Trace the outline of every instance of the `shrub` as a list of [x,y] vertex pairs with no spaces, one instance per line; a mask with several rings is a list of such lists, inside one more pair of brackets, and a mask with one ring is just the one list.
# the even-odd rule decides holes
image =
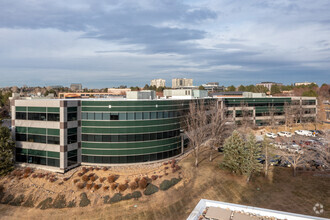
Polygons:
[[32,194],[30,194],[26,201],[22,204],[23,207],[27,207],[31,208],[34,207],[34,202]]
[[162,178],[162,175],[160,175],[159,178]]
[[22,194],[18,196],[12,200],[9,204],[9,205],[16,206],[20,206],[24,199],[24,195]]
[[168,165],[168,162],[164,162],[163,165],[166,165],[164,166]]
[[35,178],[39,175],[35,173],[34,173],[32,176],[32,178]]
[[112,183],[111,185],[111,189],[114,190],[117,188],[118,184],[116,183]]
[[83,175],[85,176],[82,176],[82,179],[85,183],[86,182],[90,179],[89,178],[87,175]]
[[47,198],[39,203],[37,207],[38,208],[43,209],[41,210],[47,209],[52,207],[52,203],[53,199],[50,197]]
[[50,182],[54,182],[58,179],[53,177],[52,177],[50,178],[49,179]]
[[170,167],[165,166],[167,167],[164,167],[165,171],[166,170]]
[[64,184],[63,180],[62,182],[59,182],[58,185],[63,185]]
[[172,170],[172,173],[175,173],[176,171],[176,169],[174,167]]
[[24,169],[24,173],[27,174],[28,174],[32,173],[32,169],[29,167],[28,167]]
[[66,206],[66,200],[65,195],[61,194],[63,195],[58,195],[55,199],[52,205],[53,208],[65,208]]
[[109,195],[107,195],[103,197],[104,201],[103,199],[104,203],[105,204],[109,204],[110,202],[109,203],[110,198]]
[[100,182],[103,183],[106,179],[106,177],[102,177],[101,179],[100,177]]
[[72,201],[69,201],[67,207],[70,208],[76,207],[76,203],[73,199]]
[[74,179],[73,182],[75,184],[81,180],[79,179]]
[[128,179],[126,179],[125,182],[127,184],[131,181]]
[[38,178],[43,178],[44,176],[44,174],[40,173],[39,175],[38,173]]
[[176,170],[180,170],[182,168],[178,165],[175,165]]
[[113,203],[114,203],[118,202],[122,200],[122,194],[118,193],[116,193],[110,200],[111,205]]
[[104,186],[103,189],[105,191],[109,190],[109,186]]
[[156,186],[152,184],[149,184],[146,188],[144,192],[145,195],[151,195],[159,191],[159,188]]
[[30,174],[28,173],[24,173],[23,178],[25,178],[29,177]]
[[90,173],[88,176],[89,178],[95,175],[94,173]]
[[95,176],[91,176],[90,179],[93,183],[96,179],[96,177]]
[[148,183],[146,178],[142,178],[139,182],[139,186],[141,189],[145,189]]
[[86,187],[88,190],[92,188],[93,187],[93,183],[89,183],[91,184],[87,184]]
[[82,171],[85,173],[88,172],[88,171],[86,167],[82,167]]
[[110,175],[108,178],[108,182],[111,183],[115,182],[118,178],[118,176],[114,175]]
[[167,190],[178,183],[181,179],[173,178],[170,180],[164,180],[160,185],[160,189],[164,191]]
[[94,190],[99,190],[97,189],[101,188],[102,185],[100,184],[95,184],[94,186]]
[[81,197],[80,203],[79,206],[82,207],[88,206],[90,204],[90,200],[88,198],[86,193],[81,193],[80,197]]
[[176,178],[172,178],[171,181],[172,186],[176,185],[177,183],[181,181],[181,179]]
[[76,174],[80,177],[84,174],[80,172],[81,173]]
[[126,194],[123,198],[122,196],[122,200],[127,200],[132,199],[132,195],[133,194],[130,193]]
[[137,183],[141,180],[140,179],[139,177],[136,177],[134,181]]
[[164,180],[160,185],[160,189],[164,191],[167,190],[172,186],[171,181],[167,180]]
[[79,183],[76,185],[78,189],[83,189],[85,186],[85,184],[83,183]]
[[107,167],[103,167],[102,169],[103,171],[107,171],[109,169]]
[[95,170],[98,171],[101,169],[98,167],[96,167]]
[[142,193],[139,191],[134,191],[132,194],[132,198],[138,199],[138,198],[142,197]]
[[159,177],[156,175],[152,175],[151,178],[153,180],[155,180]]
[[62,181],[68,181],[70,179],[67,177],[62,179],[64,180]]
[[175,163],[172,163],[171,166],[171,168],[175,168]]
[[131,182],[129,185],[130,189],[133,190],[137,189],[138,187],[138,183],[134,181],[135,182]]
[[2,202],[2,204],[7,204],[14,199],[14,196],[11,194],[9,194]]
[[92,167],[91,167],[87,170],[92,171],[95,169]]
[[22,175],[22,174],[21,170],[15,170],[11,172],[11,175],[14,176],[18,177]]
[[127,188],[127,184],[120,184],[119,183],[118,190],[122,192],[123,190],[124,192]]
[[169,173],[164,173],[165,176],[169,175],[167,174]]
[[172,159],[171,164],[175,164],[176,162],[176,160],[174,159]]

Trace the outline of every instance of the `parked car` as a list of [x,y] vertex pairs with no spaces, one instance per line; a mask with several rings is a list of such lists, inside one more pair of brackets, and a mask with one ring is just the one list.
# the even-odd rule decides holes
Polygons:
[[311,131],[305,130],[296,130],[295,133],[299,135],[306,136],[313,136],[313,133]]
[[266,136],[270,138],[275,138],[278,136],[274,133],[266,133]]
[[282,137],[292,137],[292,133],[291,132],[281,131],[282,132],[278,132],[277,134]]

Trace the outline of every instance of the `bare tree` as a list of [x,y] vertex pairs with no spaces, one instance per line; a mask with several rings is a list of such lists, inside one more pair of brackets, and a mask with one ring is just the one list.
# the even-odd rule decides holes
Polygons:
[[242,128],[246,131],[248,127],[249,128],[252,127],[253,122],[252,117],[248,108],[248,104],[244,102],[241,102],[239,107],[241,112],[241,120],[240,120]]
[[269,118],[269,124],[273,130],[274,128],[275,130],[276,124],[276,117],[275,119],[276,111],[277,111],[275,107],[273,106],[275,105],[270,105],[268,106]]
[[297,167],[302,166],[307,164],[307,163],[310,159],[309,155],[304,151],[302,150],[298,151],[291,149],[288,151],[289,150],[284,151],[280,151],[280,154],[282,158],[282,160],[284,160],[291,165],[293,172],[293,176],[296,176],[296,173]]
[[289,127],[291,129],[293,125],[294,121],[294,118],[292,105],[288,104],[290,103],[285,102],[284,105],[284,111],[285,121],[285,125],[286,129]]
[[270,162],[271,159],[273,155],[273,145],[271,145],[268,138],[266,137],[264,137],[264,139],[262,143],[262,152],[264,156],[264,171],[265,177],[267,177],[269,172]]
[[201,145],[209,138],[209,134],[207,124],[208,126],[208,118],[206,112],[205,104],[204,100],[199,100],[195,102],[191,102],[189,107],[189,111],[186,115],[185,120],[185,133],[187,136],[194,151],[195,161],[195,166],[198,167],[199,159],[199,153]]
[[234,129],[234,125],[231,123],[230,118],[226,115],[227,110],[226,109],[222,109],[218,106],[218,102],[217,102],[213,105],[212,105],[208,113],[208,117],[210,122],[208,126],[210,133],[210,138],[208,142],[210,149],[210,155],[209,160],[212,161],[212,156],[213,151],[217,149],[218,147],[222,145],[225,139],[230,136],[230,135]]

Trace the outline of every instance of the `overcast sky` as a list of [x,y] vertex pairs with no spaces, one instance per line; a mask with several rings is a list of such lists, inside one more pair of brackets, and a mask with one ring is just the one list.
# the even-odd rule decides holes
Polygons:
[[218,82],[222,85],[252,84],[262,81],[274,81],[289,84],[294,82],[311,81],[321,84],[330,82],[330,0],[212,0],[208,1],[142,0],[106,0],[89,1],[80,0],[0,0],[0,87],[16,85],[40,86],[55,85],[68,86],[72,83],[82,83],[84,87],[92,87],[101,88],[122,85],[144,85],[154,78],[162,78],[167,80],[167,86],[171,86],[171,79],[177,77],[193,78],[195,86],[208,82]]

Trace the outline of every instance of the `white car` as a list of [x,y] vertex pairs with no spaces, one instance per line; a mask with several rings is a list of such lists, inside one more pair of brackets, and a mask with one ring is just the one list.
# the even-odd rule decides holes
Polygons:
[[266,133],[266,136],[270,138],[275,138],[278,136],[274,133]]
[[284,131],[280,132],[277,133],[277,134],[282,137],[292,137],[292,133]]
[[295,133],[299,135],[307,136],[311,136],[314,134],[310,131],[306,130],[296,130]]

